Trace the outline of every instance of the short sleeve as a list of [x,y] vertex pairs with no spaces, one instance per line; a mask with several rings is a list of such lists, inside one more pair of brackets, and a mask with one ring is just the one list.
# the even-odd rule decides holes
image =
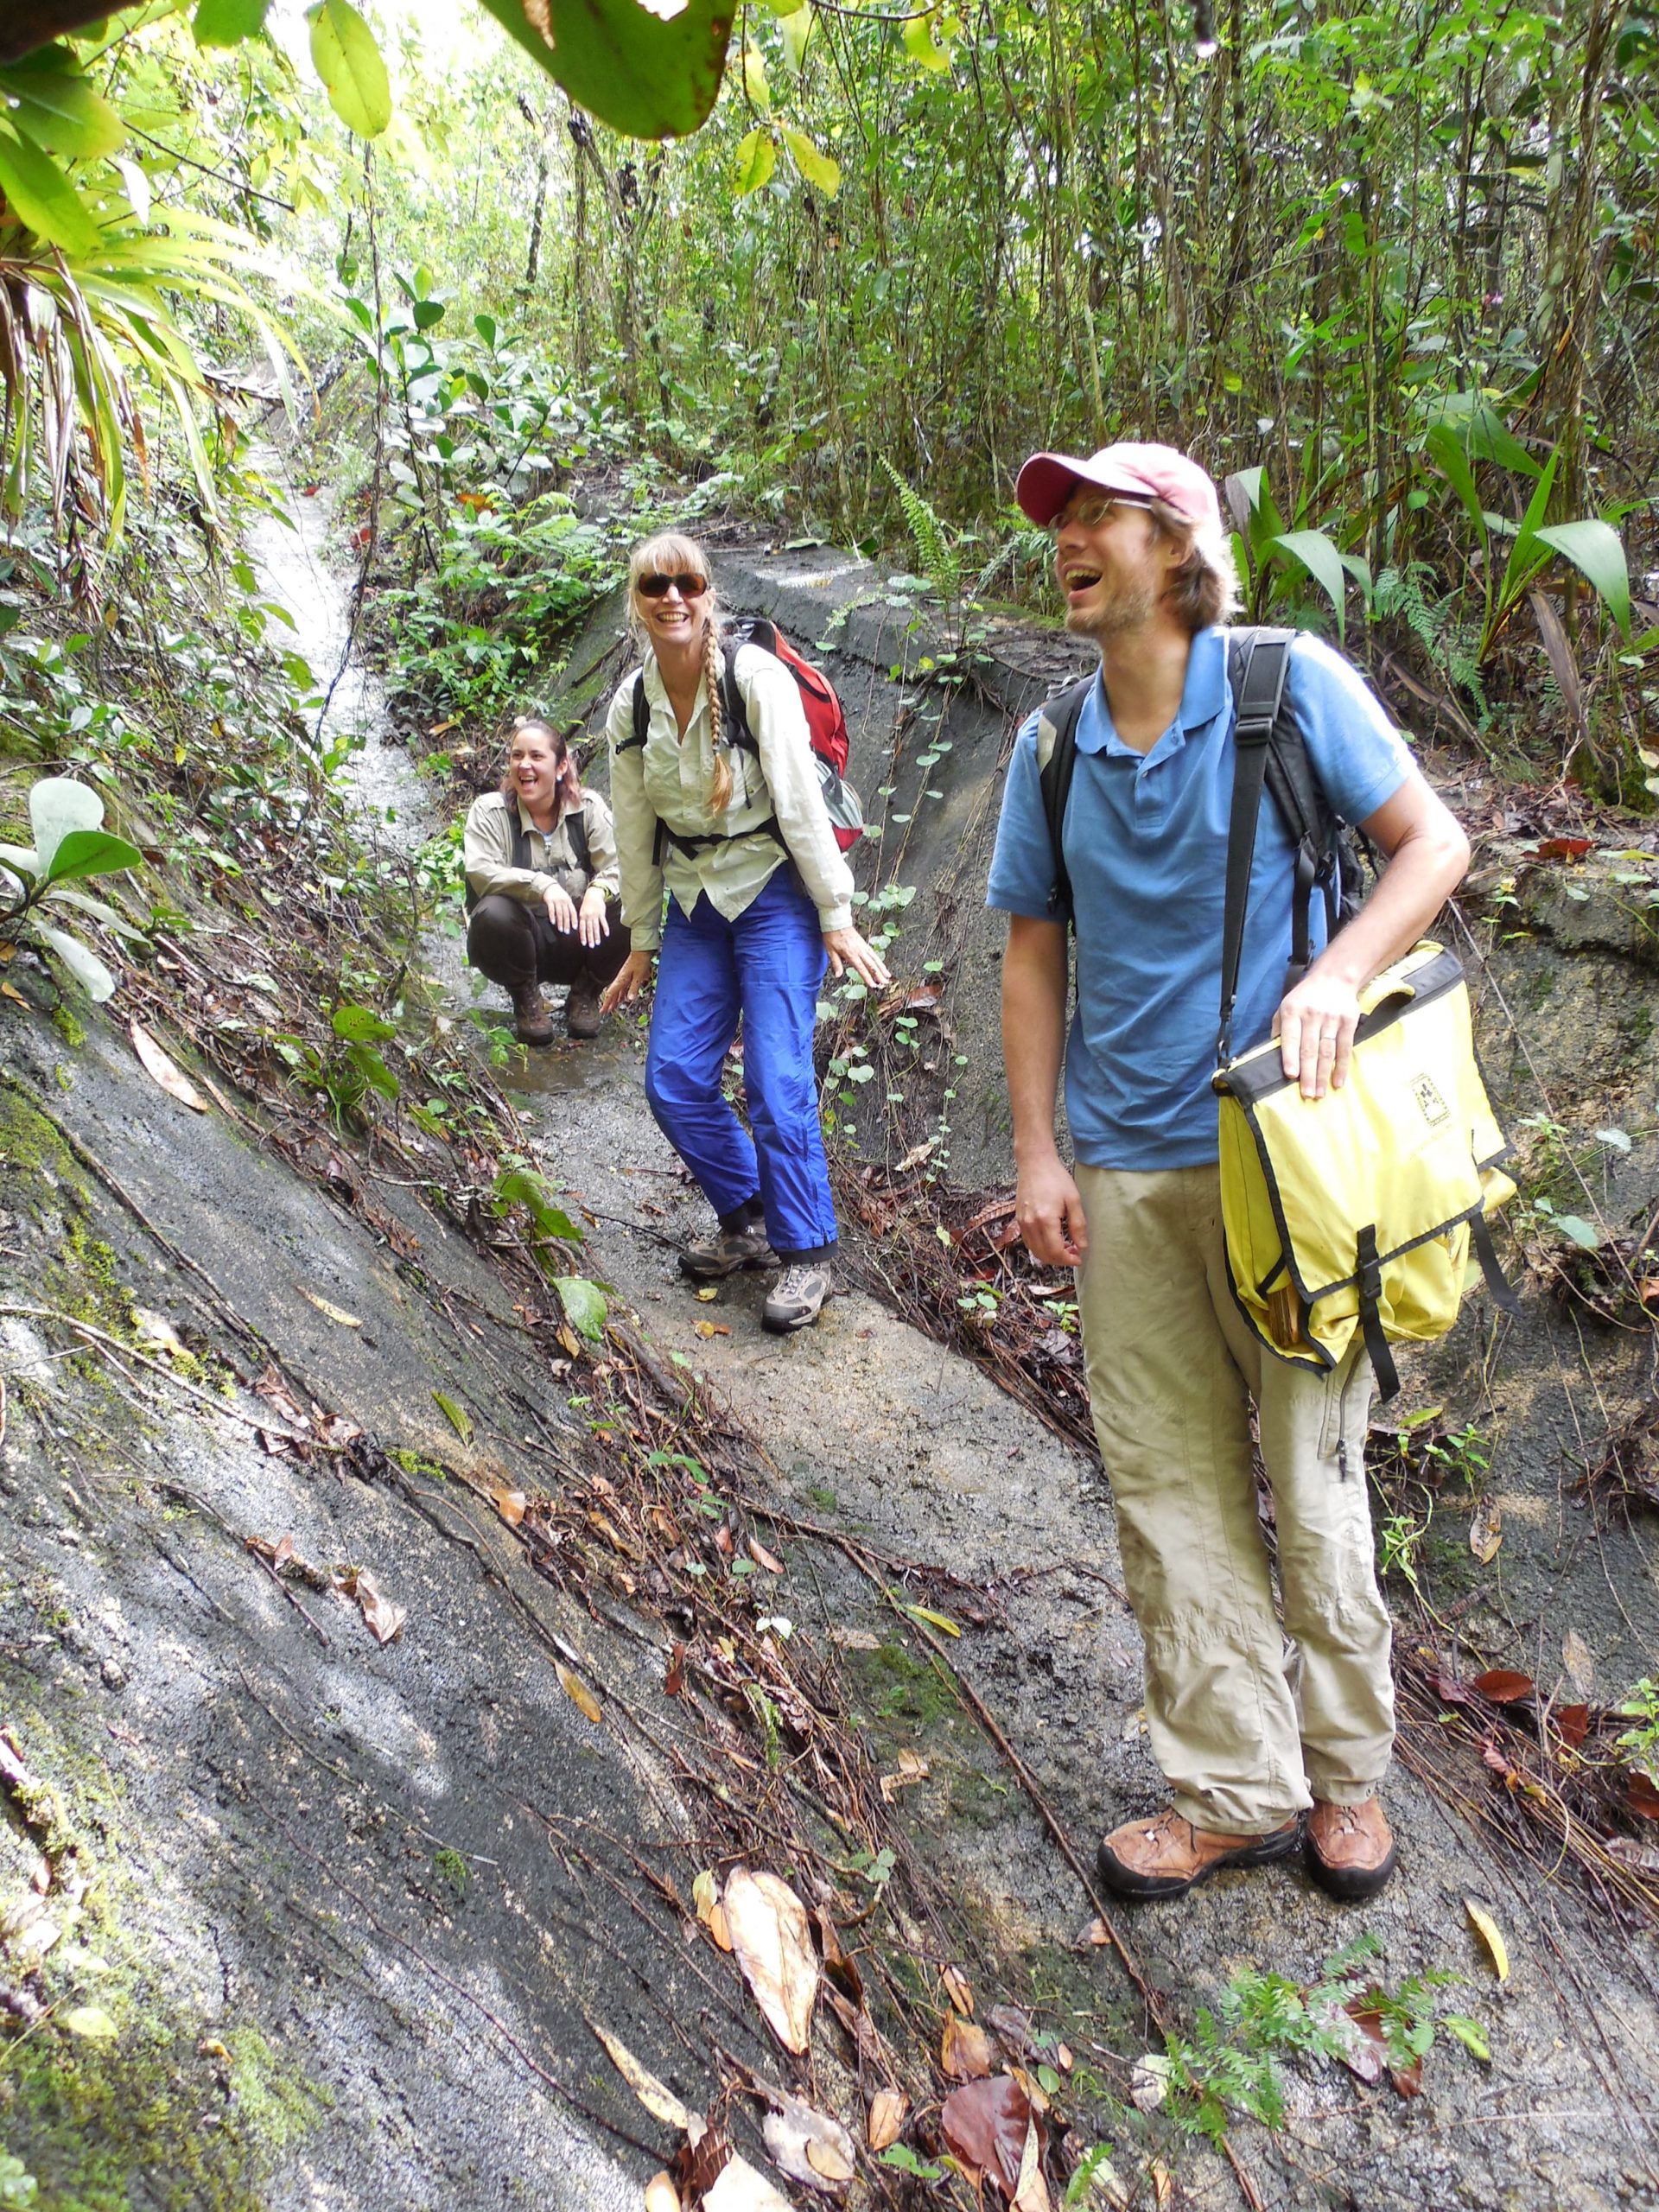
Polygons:
[[1007,774],[986,899],[988,907],[1029,918],[1053,920],[1052,896],[1056,881],[1055,861],[1042,797],[1036,752],[1039,715],[1033,714],[1019,731]]
[[1367,681],[1347,659],[1317,638],[1305,634],[1297,637],[1289,664],[1289,695],[1316,776],[1332,809],[1345,823],[1362,823],[1399,790],[1415,768],[1409,747]]

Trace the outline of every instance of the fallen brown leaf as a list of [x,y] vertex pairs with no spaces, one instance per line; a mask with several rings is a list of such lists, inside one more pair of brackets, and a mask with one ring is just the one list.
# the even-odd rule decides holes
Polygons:
[[686,2130],[692,2115],[680,2100],[634,2056],[626,2045],[591,2018],[587,2023],[645,2110],[652,2116],[677,2129]]
[[713,2184],[703,2193],[701,2212],[793,2212],[788,2199],[753,2167],[737,2154],[731,2155]]
[[700,1319],[695,1325],[696,1333],[701,1338],[707,1339],[720,1336],[728,1336],[732,1333],[729,1325]]
[[299,1288],[301,1294],[315,1309],[338,1325],[355,1329],[362,1326],[361,1320],[323,1297],[302,1285]]
[[819,1932],[821,1957],[826,1976],[837,1984],[856,2005],[864,2002],[861,1977],[856,1963],[842,1945],[837,1930],[826,1908],[820,1906],[815,1909],[814,1916]]
[[755,1564],[769,1573],[781,1576],[785,1571],[784,1563],[752,1535],[747,1541],[747,1548],[751,1558]]
[[594,1726],[601,1725],[602,1717],[600,1704],[591,1689],[573,1672],[561,1662],[556,1662],[556,1675],[562,1688],[587,1719]]
[[1094,1947],[1109,1946],[1113,1939],[1104,1920],[1097,1917],[1091,1922],[1084,1931],[1083,1942]]
[[1013,2212],[1051,2212],[1050,2200],[1041,2166],[1041,2140],[1039,2120],[1034,2111],[1027,2129],[1019,2174],[1012,2202]]
[[134,1049],[142,1065],[159,1087],[178,1102],[199,1113],[207,1112],[207,1103],[140,1022],[133,1020],[130,1033]]
[[1490,1564],[1497,1556],[1502,1544],[1502,1515],[1497,1502],[1489,1498],[1483,1501],[1471,1522],[1469,1537],[1469,1547],[1472,1554],[1483,1564]]
[[[948,1998],[959,2012],[971,2018],[976,2009],[972,1988],[958,1967],[948,1964],[942,1969],[941,1979]],[[921,1778],[929,1772],[925,1764],[914,1752],[900,1753],[899,1763],[899,1775],[907,1779]]]
[[1474,1677],[1470,1687],[1494,1702],[1503,1703],[1518,1702],[1532,1695],[1535,1688],[1534,1679],[1526,1674],[1495,1669]]
[[367,1569],[348,1568],[336,1578],[338,1588],[358,1604],[365,1623],[378,1644],[384,1646],[399,1637],[406,1619],[406,1609],[396,1605],[380,1591],[372,1574]]
[[995,2066],[995,2052],[990,2038],[984,2031],[963,2019],[953,2011],[947,2015],[941,2043],[941,2067],[948,2077],[958,2082],[969,2082],[991,2075]]
[[1576,1750],[1581,1746],[1588,1729],[1591,1711],[1587,1704],[1575,1704],[1556,1708],[1553,1715],[1554,1721],[1564,1744],[1568,1749]]
[[754,1873],[740,1866],[728,1874],[721,1898],[733,1953],[766,2019],[785,2047],[799,2055],[807,2050],[819,1975],[805,1909],[789,1885],[770,1872]]
[[852,1628],[838,1627],[830,1630],[831,1641],[846,1649],[862,1651],[874,1651],[881,1649],[880,1637],[868,1630]]
[[524,1520],[528,1503],[526,1492],[499,1486],[491,1492],[492,1499],[501,1519],[510,1527],[518,1528]]
[[1032,2115],[1027,2098],[1010,2075],[1001,2075],[969,2083],[947,2095],[940,2109],[940,2128],[948,2150],[972,2175],[988,2177],[1010,2202],[1019,2187]]
[[842,2123],[791,2096],[779,2097],[777,2109],[768,2113],[762,2125],[763,2139],[773,2163],[788,2177],[823,2194],[837,2195],[855,2176],[857,2153],[852,2139]]
[[1172,2177],[1163,2162],[1154,2158],[1149,2163],[1148,2171],[1154,2186],[1155,2202],[1160,2212],[1173,2201],[1174,2187]]
[[677,1697],[683,1694],[684,1685],[684,1663],[686,1647],[684,1642],[676,1642],[672,1647],[663,1687],[666,1694]]
[[873,2152],[880,2153],[898,2139],[909,2111],[908,2101],[898,2090],[885,2088],[877,2093],[870,2106],[867,2132],[869,2146]]
[[1582,1695],[1587,1695],[1594,1687],[1595,1673],[1594,1661],[1586,1643],[1575,1630],[1569,1629],[1563,1637],[1561,1649],[1563,1663],[1575,1689]]

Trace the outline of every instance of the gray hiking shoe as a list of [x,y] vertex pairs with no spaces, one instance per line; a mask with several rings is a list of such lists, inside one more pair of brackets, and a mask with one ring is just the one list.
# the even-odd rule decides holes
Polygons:
[[679,1255],[679,1266],[684,1274],[698,1281],[716,1281],[745,1267],[765,1268],[778,1264],[769,1244],[764,1221],[757,1221],[739,1230],[718,1230],[713,1236],[696,1241],[684,1247]]
[[823,1262],[797,1262],[786,1266],[766,1300],[762,1316],[764,1327],[773,1333],[791,1333],[814,1324],[833,1287],[831,1274]]

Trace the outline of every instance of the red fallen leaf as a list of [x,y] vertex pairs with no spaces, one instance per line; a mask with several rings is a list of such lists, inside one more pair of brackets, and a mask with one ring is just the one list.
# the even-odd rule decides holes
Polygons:
[[724,1557],[732,1557],[734,1551],[734,1539],[730,1528],[723,1524],[715,1531],[714,1541],[717,1549]]
[[1593,849],[1593,841],[1587,838],[1561,836],[1544,840],[1538,845],[1536,858],[1548,860],[1580,861]]
[[779,1559],[755,1538],[752,1536],[747,1540],[747,1551],[754,1563],[766,1572],[781,1576],[785,1571],[784,1562]]
[[1364,2005],[1363,1999],[1354,1999],[1344,2008],[1376,2051],[1389,2075],[1397,2093],[1403,2100],[1417,2096],[1421,2091],[1421,2059],[1418,2056],[1401,2066],[1391,2055],[1380,2013]]
[[858,2005],[863,2003],[861,1977],[855,1961],[844,1949],[830,1914],[824,1907],[819,1906],[813,1910],[820,1940],[820,1954],[826,1974],[840,1985],[847,1995]]
[[1471,1688],[1492,1701],[1503,1704],[1519,1702],[1533,1694],[1535,1689],[1534,1679],[1523,1674],[1495,1669],[1472,1679]]
[[[1024,2091],[1010,2075],[1005,2074],[967,2083],[945,2099],[940,2111],[940,2126],[947,2148],[970,2172],[988,2177],[1011,2201],[1017,2189],[1027,2131],[1032,2120],[1031,2105]],[[1039,2124],[1039,2156],[1042,2145]]]
[[1489,1739],[1482,1746],[1483,1762],[1489,1769],[1507,1781],[1516,1778],[1511,1764],[1494,1743]]
[[1436,1687],[1438,1694],[1443,1702],[1455,1706],[1469,1704],[1472,1701],[1469,1688],[1466,1683],[1442,1669],[1436,1676]]
[[1627,1785],[1627,1803],[1630,1810],[1644,1819],[1659,1821],[1659,1789],[1647,1775],[1639,1771],[1630,1774]]
[[1010,1216],[1006,1222],[986,1231],[994,1250],[1001,1251],[1018,1241],[1020,1233],[1016,1217]]
[[1556,1727],[1564,1743],[1569,1749],[1577,1750],[1582,1744],[1587,1731],[1591,1710],[1586,1703],[1557,1708],[1554,1717]]
[[684,1642],[676,1642],[672,1647],[670,1663],[663,1685],[665,1694],[677,1697],[683,1694],[683,1667],[686,1648]]
[[947,2014],[942,2038],[940,2061],[942,2069],[949,2077],[962,2082],[991,2075],[997,2053],[987,2032],[963,2018],[953,2010]]
[[1640,1302],[1644,1305],[1659,1303],[1659,1275],[1642,1277],[1637,1285],[1637,1291]]

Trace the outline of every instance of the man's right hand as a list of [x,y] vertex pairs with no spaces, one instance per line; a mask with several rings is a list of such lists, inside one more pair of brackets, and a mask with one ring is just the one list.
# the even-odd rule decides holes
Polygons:
[[1034,1258],[1048,1266],[1077,1266],[1087,1249],[1087,1230],[1082,1199],[1075,1182],[1056,1152],[1037,1164],[1020,1166],[1016,1198],[1016,1219],[1023,1241]]

